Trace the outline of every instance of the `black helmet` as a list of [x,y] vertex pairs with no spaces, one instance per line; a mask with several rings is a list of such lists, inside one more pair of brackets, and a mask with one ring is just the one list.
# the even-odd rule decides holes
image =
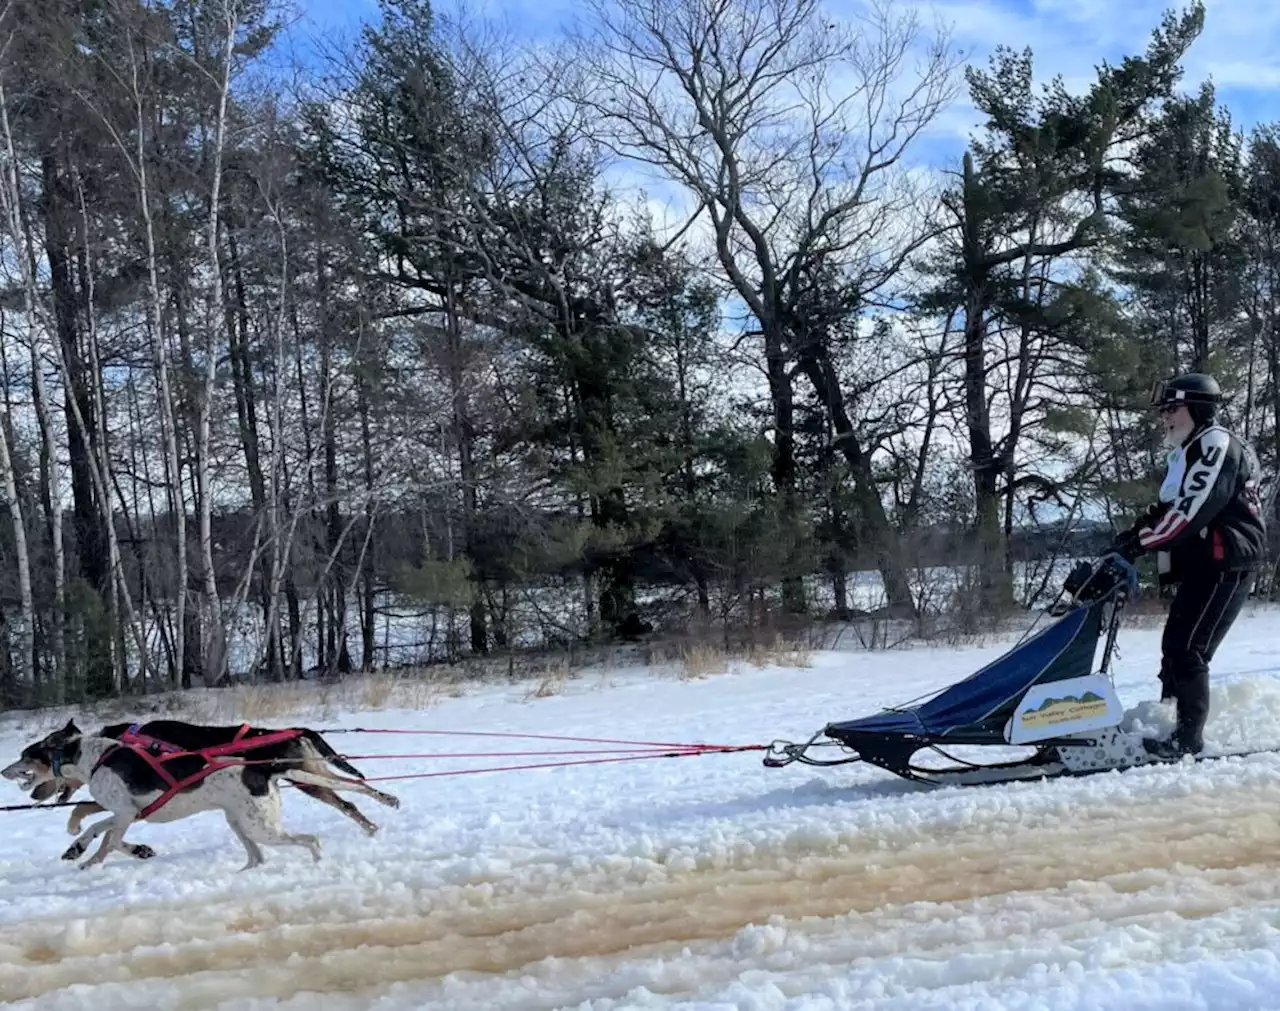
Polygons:
[[1182,404],[1187,405],[1192,416],[1199,423],[1210,421],[1216,416],[1218,406],[1222,401],[1222,391],[1217,381],[1210,375],[1203,373],[1188,373],[1167,381],[1159,381],[1154,384],[1151,394],[1151,405],[1160,408]]

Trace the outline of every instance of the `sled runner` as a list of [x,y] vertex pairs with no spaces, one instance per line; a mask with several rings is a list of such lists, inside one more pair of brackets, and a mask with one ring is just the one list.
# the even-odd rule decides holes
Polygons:
[[[865,761],[910,780],[937,785],[974,785],[1085,774],[1160,762],[1143,748],[1141,736],[1119,730],[1124,714],[1109,671],[1121,614],[1138,585],[1136,570],[1120,556],[1111,553],[1085,569],[1073,592],[1061,591],[1048,613],[1058,620],[1032,636],[1030,632],[1008,652],[969,677],[925,699],[857,719],[829,724],[805,743],[773,742],[763,762],[774,769],[798,762],[822,767]],[[1034,745],[1035,753],[1013,760],[982,762],[961,759],[951,752],[958,747],[983,747],[994,753]],[[840,747],[846,757],[823,760],[807,754],[816,747]],[[916,757],[924,751],[948,764],[919,765]],[[1092,670],[1098,642],[1106,637],[1099,670]]]

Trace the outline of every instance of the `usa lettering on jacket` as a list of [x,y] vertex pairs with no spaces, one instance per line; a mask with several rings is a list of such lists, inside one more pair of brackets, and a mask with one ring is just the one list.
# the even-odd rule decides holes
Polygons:
[[1169,508],[1150,526],[1139,530],[1140,545],[1149,550],[1170,544],[1191,527],[1198,514],[1212,495],[1230,448],[1231,437],[1228,431],[1217,425],[1207,429],[1187,446],[1174,451],[1169,455],[1169,470],[1161,488],[1160,499],[1169,503]]

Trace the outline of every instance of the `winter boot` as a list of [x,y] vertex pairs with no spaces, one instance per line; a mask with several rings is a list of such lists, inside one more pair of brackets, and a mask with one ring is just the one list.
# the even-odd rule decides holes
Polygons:
[[1061,763],[1061,758],[1059,750],[1056,746],[1041,746],[1036,752],[1028,761],[1028,764],[1035,766],[1047,766]]
[[1175,731],[1168,739],[1162,739],[1144,738],[1143,743],[1144,749],[1157,760],[1168,762],[1176,762],[1185,756],[1199,754],[1203,749],[1203,741],[1193,738],[1189,739],[1183,738],[1179,732]]
[[1161,677],[1163,690],[1174,697],[1176,706],[1176,728],[1168,739],[1144,739],[1144,747],[1149,754],[1163,761],[1177,761],[1187,754],[1195,755],[1203,751],[1203,729],[1206,723],[1210,706],[1210,691],[1207,665],[1192,656],[1192,661],[1176,667],[1162,665]]
[[1176,762],[1186,755],[1197,755],[1203,751],[1204,745],[1202,733],[1204,719],[1197,719],[1195,714],[1180,702],[1177,724],[1175,729],[1169,738],[1164,739],[1144,738],[1143,745],[1146,751],[1160,761]]

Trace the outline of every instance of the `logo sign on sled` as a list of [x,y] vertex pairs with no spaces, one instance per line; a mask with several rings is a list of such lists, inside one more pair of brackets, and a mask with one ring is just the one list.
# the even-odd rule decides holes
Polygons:
[[1034,685],[1023,697],[1006,730],[1009,744],[1025,744],[1058,736],[1102,729],[1118,725],[1123,717],[1123,709],[1108,678],[1100,674]]

